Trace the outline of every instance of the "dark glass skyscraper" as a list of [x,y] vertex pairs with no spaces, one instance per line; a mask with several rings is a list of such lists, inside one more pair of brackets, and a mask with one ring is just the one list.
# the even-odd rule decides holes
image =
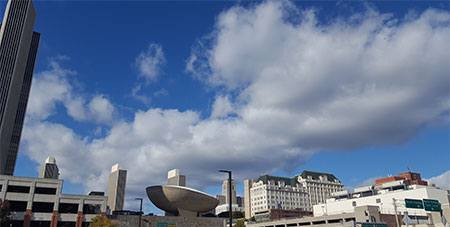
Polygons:
[[0,174],[9,175],[13,175],[23,125],[34,68],[35,61],[39,44],[40,34],[33,31],[36,15],[35,9],[31,0],[9,0],[5,12],[4,18],[1,25],[0,36]]

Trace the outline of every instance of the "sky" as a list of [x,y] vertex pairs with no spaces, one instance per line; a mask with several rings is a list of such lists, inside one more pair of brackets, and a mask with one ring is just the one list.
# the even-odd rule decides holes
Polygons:
[[[450,103],[450,14],[448,1],[378,1],[374,2],[340,1],[181,1],[34,1],[37,14],[35,30],[42,34],[16,168],[14,175],[36,177],[40,166],[49,155],[55,157],[64,183],[63,193],[84,194],[93,190],[105,191],[111,166],[119,162],[128,172],[125,209],[138,209],[137,197],[146,198],[145,186],[166,184],[167,171],[177,167],[187,178],[187,186],[205,191],[213,195],[220,194],[221,182],[227,178],[218,169],[229,169],[238,183],[238,194],[243,194],[242,181],[267,174],[291,177],[306,170],[332,173],[349,188],[371,184],[378,178],[405,172],[409,169],[441,187],[450,187],[449,117]],[[163,213],[146,200],[145,212]],[[0,12],[4,12],[7,1],[0,1]]]

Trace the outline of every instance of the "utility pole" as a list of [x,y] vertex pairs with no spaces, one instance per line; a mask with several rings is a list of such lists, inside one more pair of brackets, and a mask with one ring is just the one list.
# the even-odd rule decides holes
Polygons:
[[396,224],[397,227],[400,227],[398,219],[398,215],[397,210],[396,201],[394,197],[393,200],[394,210],[395,214]]
[[219,170],[219,172],[221,172],[228,173],[229,177],[228,182],[229,194],[228,192],[229,202],[229,223],[230,223],[229,227],[232,227],[232,184],[232,172],[228,170]]
[[135,200],[140,200],[140,206],[139,221],[139,227],[141,227],[142,212],[142,208],[143,198],[135,198]]

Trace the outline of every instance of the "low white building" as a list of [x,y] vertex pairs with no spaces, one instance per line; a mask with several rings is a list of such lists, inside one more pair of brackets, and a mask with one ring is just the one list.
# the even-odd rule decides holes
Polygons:
[[429,199],[438,200],[442,205],[449,204],[450,196],[450,190],[440,189],[435,187],[419,185],[409,185],[405,183],[405,180],[400,180],[382,184],[376,189],[372,186],[361,187],[354,189],[354,193],[350,193],[347,191],[338,192],[333,194],[332,198],[328,199],[324,203],[313,206],[313,212],[314,216],[334,215],[335,214],[350,213],[354,212],[355,207],[362,206],[378,206],[381,213],[384,214],[395,214],[394,199],[397,212],[403,214],[406,210],[409,215],[421,216],[425,216],[431,212],[423,209],[414,209],[405,207],[405,199],[414,199],[418,200]]
[[18,226],[22,227],[37,226],[45,227],[56,226],[74,226],[87,227],[93,218],[98,215],[106,215],[106,211],[107,197],[103,196],[61,194],[63,181],[56,179],[36,178],[0,175],[0,199],[3,201],[8,200],[10,204],[10,210],[12,214],[11,221],[11,226]]
[[[217,215],[225,212],[229,212],[229,204],[219,204],[215,209],[215,214]],[[238,211],[243,212],[245,211],[244,207],[242,207],[237,204],[232,204],[232,211]]]

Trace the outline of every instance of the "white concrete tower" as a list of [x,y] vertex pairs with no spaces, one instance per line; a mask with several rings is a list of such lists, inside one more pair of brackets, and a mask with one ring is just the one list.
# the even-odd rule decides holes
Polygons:
[[124,200],[125,195],[126,179],[127,171],[122,169],[122,167],[118,164],[114,164],[116,165],[112,166],[111,172],[109,176],[108,183],[107,193],[108,201],[108,206],[111,212],[114,211],[119,211],[123,210]]
[[48,157],[45,162],[43,166],[40,168],[39,173],[39,178],[56,179],[60,178],[59,177],[59,169],[56,164],[56,159],[53,157]]

